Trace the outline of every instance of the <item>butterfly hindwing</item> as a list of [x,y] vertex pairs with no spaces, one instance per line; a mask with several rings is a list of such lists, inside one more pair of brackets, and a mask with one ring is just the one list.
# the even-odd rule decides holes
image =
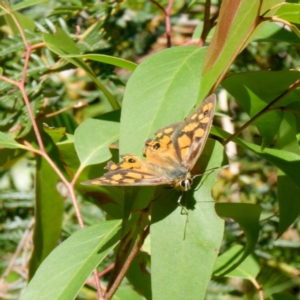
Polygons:
[[101,177],[82,183],[89,185],[112,186],[147,186],[152,185],[171,184],[170,180],[166,178],[157,175],[154,170],[150,165],[143,161],[137,156],[128,154],[129,155],[123,155],[122,158],[123,159],[120,163],[116,164],[110,160],[105,168],[109,171]]

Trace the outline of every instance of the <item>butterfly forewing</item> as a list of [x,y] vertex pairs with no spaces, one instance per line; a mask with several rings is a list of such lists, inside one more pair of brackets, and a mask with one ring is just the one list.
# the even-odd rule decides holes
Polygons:
[[181,133],[176,140],[174,137],[174,146],[178,148],[178,152],[181,154],[182,166],[189,170],[193,168],[202,152],[209,134],[213,118],[216,100],[216,96],[213,94],[204,100],[199,108],[190,116],[184,121],[182,127],[177,130]]

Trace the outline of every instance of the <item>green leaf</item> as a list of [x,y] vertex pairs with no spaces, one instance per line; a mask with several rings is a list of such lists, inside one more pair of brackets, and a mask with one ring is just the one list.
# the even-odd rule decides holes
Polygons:
[[25,154],[25,150],[19,149],[20,148],[13,149],[3,148],[5,149],[0,149],[0,165],[5,169],[7,168],[16,162],[16,160],[20,158]]
[[[33,20],[27,16],[18,12],[14,12],[13,14],[18,21],[23,30],[29,31],[34,31],[36,26]],[[15,35],[19,34],[19,30],[15,23],[15,22],[11,16],[12,15],[7,14],[6,17],[7,22],[9,26],[14,33]]]
[[276,17],[280,18],[292,23],[300,24],[300,4],[292,3],[282,3],[276,13]]
[[68,58],[73,58],[71,57],[80,58],[85,58],[91,60],[109,64],[132,71],[134,71],[137,66],[138,65],[130,61],[120,58],[106,55],[100,54],[84,54],[82,55],[61,55],[61,57]]
[[63,141],[57,142],[56,146],[58,147],[59,155],[60,153],[60,158],[66,171],[70,176],[71,179],[74,176],[80,165],[80,162],[76,153],[75,147],[74,144],[74,136],[69,134],[66,134],[66,139]]
[[[204,175],[193,183],[193,189],[183,195],[188,211],[188,215],[182,214],[182,208],[178,206],[177,200],[181,194],[173,190],[165,190],[161,196],[153,202],[152,217],[152,224],[150,229],[151,239],[151,259],[152,291],[154,299],[161,298],[163,294],[164,299],[203,299],[212,274],[214,264],[217,258],[223,235],[224,223],[217,215],[214,207],[215,203],[211,197],[211,189],[214,184],[217,170],[208,175]],[[222,166],[226,161],[223,147],[217,142],[209,139],[199,160],[199,168],[204,171],[215,167]]]
[[242,254],[235,258],[235,260],[230,260],[223,265],[217,262],[214,272],[216,276],[222,276],[226,273],[230,272],[243,262],[248,255],[252,253],[254,249],[257,242],[260,228],[259,223],[259,219],[262,208],[258,205],[239,203],[217,203],[215,208],[218,215],[224,218],[231,218],[239,224],[241,228],[244,232],[246,239],[246,245],[243,254]]
[[298,298],[288,294],[284,293],[276,293],[271,295],[271,300],[298,300]]
[[[276,72],[268,71],[260,71],[258,72],[250,72],[233,75],[228,77],[222,82],[222,86],[233,96],[247,113],[252,117],[258,113],[277,97],[289,88],[290,85],[300,78],[300,72],[296,71],[280,71]],[[278,131],[283,115],[281,111],[274,111],[274,110],[265,114],[255,121],[254,123],[258,128],[264,140],[263,146],[268,146]],[[295,101],[298,101],[299,93],[298,91],[294,91],[272,107],[283,107]]]
[[150,262],[150,256],[146,253],[140,251],[134,260],[126,274],[126,277],[129,281],[134,287],[135,290],[139,291],[140,295],[141,294],[148,300],[152,299],[151,282],[151,278],[150,274],[146,268],[146,267]]
[[[258,274],[260,270],[259,264],[257,262],[255,258],[251,255],[249,255],[244,261],[233,270],[224,276],[228,277],[237,278],[249,279],[250,280],[255,279]],[[233,246],[219,256],[216,264],[215,269],[217,269],[221,266],[228,265],[229,262],[233,263],[232,262],[237,260],[237,257],[241,257],[240,256],[243,251],[243,246],[239,245],[233,245]]]
[[120,238],[120,221],[108,221],[85,228],[78,231],[66,240],[51,253],[42,264],[27,287],[22,299],[27,300],[44,299],[42,300],[65,299],[74,299],[86,280],[93,270],[108,254],[116,245]]
[[114,295],[112,299],[115,300],[124,300],[143,300],[144,298],[131,288],[132,287],[126,286],[120,286]]
[[[66,54],[73,54],[80,55],[76,45],[70,37],[60,28],[56,28],[56,32],[54,35],[48,34],[44,34],[44,41],[48,48],[59,55],[62,56]],[[106,88],[96,77],[92,70],[82,59],[78,58],[64,58],[71,63],[80,68],[84,70],[87,74],[103,92],[109,101],[113,109],[119,109],[119,105],[116,100],[113,96]]]
[[[282,171],[278,170],[278,199],[280,212],[279,217],[280,217],[279,222],[278,236],[281,236],[286,229],[296,220],[300,213],[300,188],[295,185],[292,180],[287,177]],[[277,136],[277,143],[276,145],[278,149],[286,150],[296,154],[300,155],[299,145],[296,136],[297,132],[296,127],[296,121],[294,115],[290,113],[285,113],[280,129]]]
[[[196,103],[199,90],[200,77],[205,53],[205,49],[192,46],[187,47],[177,47],[164,50],[157,53],[145,59],[136,69],[130,78],[127,85],[124,97],[121,122],[122,124],[120,134],[120,154],[134,153],[142,155],[142,150],[145,140],[154,136],[154,132],[158,129],[169,124],[183,120],[188,114]],[[133,132],[135,138],[131,138]]]
[[285,42],[295,44],[299,44],[300,42],[299,37],[292,32],[288,30],[280,24],[276,23],[267,23],[265,27],[263,27],[261,31],[254,37],[253,41],[258,41],[279,42]]
[[48,124],[44,123],[43,124],[43,128],[46,133],[51,137],[54,143],[56,143],[58,142],[65,136],[66,132],[66,128],[64,127],[54,128],[56,127],[50,127]]
[[77,152],[82,168],[89,165],[98,164],[102,162],[107,161],[111,156],[109,149],[110,144],[114,142],[118,139],[119,135],[120,124],[115,121],[106,120],[88,119],[81,124],[75,131],[75,148]]
[[0,132],[0,147],[9,148],[9,149],[24,148],[24,146],[16,142],[16,141],[6,134],[2,132]]
[[58,176],[50,165],[42,157],[37,157],[36,173],[35,180],[35,221],[33,239],[33,244],[34,246],[29,265],[29,278],[31,279],[38,268],[43,261],[56,246],[60,237],[64,208],[64,199],[57,189]]

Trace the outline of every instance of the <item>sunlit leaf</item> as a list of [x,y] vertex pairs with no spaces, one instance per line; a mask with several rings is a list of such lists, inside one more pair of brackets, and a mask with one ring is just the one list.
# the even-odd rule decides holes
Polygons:
[[74,299],[87,278],[93,270],[107,255],[116,245],[120,238],[120,221],[109,221],[81,229],[71,236],[52,252],[42,264],[27,287],[22,299],[27,300],[43,299],[45,300],[62,299]]

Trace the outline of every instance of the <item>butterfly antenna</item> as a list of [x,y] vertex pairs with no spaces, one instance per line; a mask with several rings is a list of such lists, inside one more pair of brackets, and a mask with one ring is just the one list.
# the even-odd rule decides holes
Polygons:
[[214,167],[214,168],[207,170],[203,173],[201,174],[197,174],[193,176],[193,179],[197,177],[204,176],[202,175],[207,175],[211,174],[214,170],[221,168],[219,167]]

